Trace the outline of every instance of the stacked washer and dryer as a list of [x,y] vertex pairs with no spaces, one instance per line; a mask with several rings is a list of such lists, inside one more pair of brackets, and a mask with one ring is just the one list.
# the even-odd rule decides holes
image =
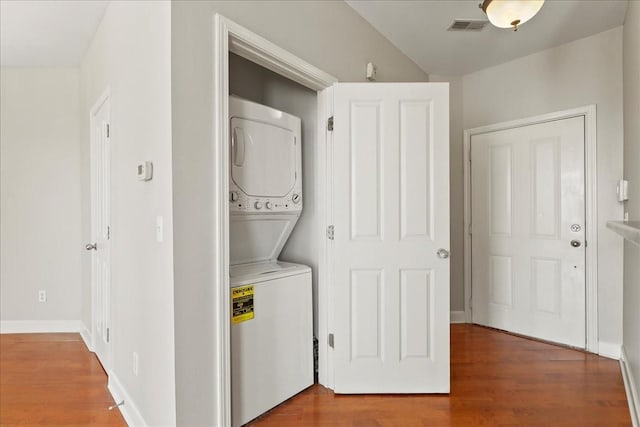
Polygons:
[[234,427],[248,422],[311,385],[313,381],[313,344],[311,270],[308,266],[278,261],[279,256],[302,212],[301,122],[298,117],[230,95],[229,103],[231,143],[230,176],[230,277],[233,315],[231,328],[232,402],[232,414]]

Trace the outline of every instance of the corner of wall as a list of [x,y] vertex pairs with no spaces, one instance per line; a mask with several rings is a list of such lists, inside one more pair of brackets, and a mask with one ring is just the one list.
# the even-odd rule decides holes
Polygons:
[[87,327],[84,321],[80,321],[80,334],[88,350],[92,352],[94,351],[93,344],[93,340],[92,336],[91,329]]
[[603,357],[605,357],[616,360],[619,360],[621,356],[621,345],[616,343],[612,343],[603,341],[598,341],[598,354]]

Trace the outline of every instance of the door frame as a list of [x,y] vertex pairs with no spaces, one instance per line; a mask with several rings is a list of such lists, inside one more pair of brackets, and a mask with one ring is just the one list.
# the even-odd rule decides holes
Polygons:
[[[332,85],[338,82],[336,78],[225,17],[216,13],[213,17],[213,97],[214,191],[214,204],[213,267],[216,272],[213,283],[214,291],[214,317],[215,325],[214,354],[218,355],[214,362],[215,383],[214,410],[216,416],[213,425],[231,425],[230,329],[229,308],[230,295],[229,276],[229,204],[228,200],[229,144],[228,100],[229,96],[229,52],[234,53],[317,92],[318,96],[317,121],[317,142],[319,149],[315,164],[319,179],[316,184],[320,220],[317,232],[320,243],[318,266],[318,336],[328,336],[330,269],[328,265],[328,246],[325,231],[327,220],[332,216],[327,202],[331,200],[327,159],[328,147],[331,137],[323,125],[332,112]],[[320,339],[319,352],[319,383],[332,388],[333,383],[328,342]]]
[[[96,157],[96,143],[95,136],[93,131],[95,126],[95,117],[99,110],[107,101],[111,102],[111,89],[108,85],[94,103],[89,112],[90,159],[90,238],[93,243],[97,240],[94,234],[95,213],[96,213],[95,197],[96,192],[95,187],[96,183],[95,168],[94,168]],[[97,306],[97,295],[96,282],[94,278],[95,264],[95,252],[91,252],[91,337],[90,341],[91,345],[90,351],[95,352],[97,331],[97,318],[96,314]],[[113,351],[111,343],[109,341],[107,358],[108,360],[107,365],[110,369],[111,365]],[[111,181],[111,171],[109,171],[109,178]],[[109,267],[111,270],[111,262],[109,262]],[[109,309],[111,312],[111,304],[109,304]],[[110,311],[109,318],[112,317]],[[111,373],[107,372],[107,377]]]
[[586,316],[585,349],[590,352],[598,354],[598,309],[597,264],[597,181],[596,120],[597,110],[595,104],[566,110],[464,130],[464,242],[464,295],[465,319],[467,323],[472,323],[472,291],[471,268],[472,262],[471,239],[471,175],[471,137],[476,135],[577,117],[584,117],[585,122],[585,139],[584,143],[585,157],[585,239],[587,243],[585,251],[585,291],[586,305],[585,310]]

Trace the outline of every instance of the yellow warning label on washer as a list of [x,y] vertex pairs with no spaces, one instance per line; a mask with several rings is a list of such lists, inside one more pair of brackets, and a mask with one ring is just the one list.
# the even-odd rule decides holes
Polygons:
[[254,286],[251,285],[240,287],[232,288],[232,323],[235,324],[250,320],[254,318]]

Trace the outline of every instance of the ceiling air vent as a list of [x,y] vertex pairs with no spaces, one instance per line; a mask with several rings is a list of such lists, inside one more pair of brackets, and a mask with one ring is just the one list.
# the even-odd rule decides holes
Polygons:
[[484,20],[454,20],[448,29],[450,31],[473,31],[477,32],[483,30],[488,23],[488,21]]

